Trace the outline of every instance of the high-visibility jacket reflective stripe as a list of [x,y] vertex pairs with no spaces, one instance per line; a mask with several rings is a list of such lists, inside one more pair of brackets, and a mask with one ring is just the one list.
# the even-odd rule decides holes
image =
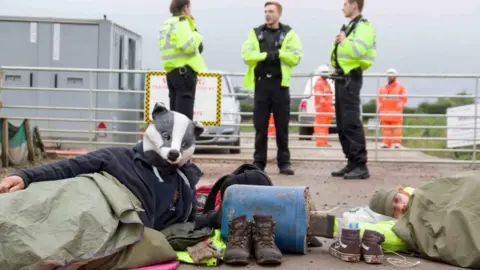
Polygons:
[[[282,79],[281,84],[284,87],[289,87],[293,67],[297,66],[303,57],[302,44],[298,36],[292,28],[286,35],[279,52],[279,56],[281,64]],[[244,78],[244,88],[248,90],[253,91],[255,87],[255,78],[254,71],[258,63],[266,59],[267,53],[260,51],[260,44],[254,29],[249,32],[247,41],[243,43],[241,55],[248,68],[247,72]]]
[[[366,70],[372,66],[375,60],[376,54],[376,34],[370,22],[365,19],[361,19],[357,24],[355,29],[339,44],[336,54],[339,67],[346,75],[352,70],[360,67],[362,70]],[[337,67],[333,57],[332,56],[332,66]],[[334,46],[331,53],[335,54],[335,46]]]
[[176,68],[183,67],[187,65],[197,72],[206,72],[206,67],[204,61],[199,51],[199,47],[203,38],[199,33],[195,31],[195,25],[192,19],[188,16],[174,16],[165,21],[161,28],[159,35],[159,43],[164,69],[168,72]]

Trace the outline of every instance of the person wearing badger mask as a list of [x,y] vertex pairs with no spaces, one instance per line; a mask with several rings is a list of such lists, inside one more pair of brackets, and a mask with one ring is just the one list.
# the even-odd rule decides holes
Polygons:
[[195,201],[195,187],[199,180],[201,172],[196,165],[190,162],[195,148],[195,139],[205,130],[199,122],[193,122],[184,115],[176,112],[167,110],[163,103],[156,103],[152,113],[152,124],[146,129],[143,140],[133,147],[109,147],[97,150],[77,157],[30,168],[22,168],[0,181],[0,194],[13,192],[27,188],[31,183],[38,182],[60,180],[73,178],[83,174],[106,172],[113,176],[137,197],[145,211],[139,212],[139,216],[144,226],[157,230],[161,230],[173,224],[194,220],[196,212]]

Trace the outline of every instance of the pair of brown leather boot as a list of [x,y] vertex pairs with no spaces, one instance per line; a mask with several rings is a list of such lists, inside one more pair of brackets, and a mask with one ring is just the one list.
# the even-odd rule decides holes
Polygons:
[[253,222],[249,221],[245,215],[242,215],[235,218],[229,222],[229,232],[227,245],[223,260],[226,264],[237,265],[247,265],[252,251],[259,265],[277,265],[281,264],[282,254],[275,243],[275,223],[270,216],[253,215]]
[[330,254],[346,262],[359,262],[362,257],[367,264],[380,264],[383,262],[384,256],[383,250],[381,245],[385,240],[384,235],[372,230],[365,230],[362,238],[360,238],[360,230],[342,229],[340,238],[331,245],[329,250]]

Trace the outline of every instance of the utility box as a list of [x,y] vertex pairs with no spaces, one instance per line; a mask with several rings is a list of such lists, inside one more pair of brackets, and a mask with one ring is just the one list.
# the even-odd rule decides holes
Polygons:
[[[0,45],[0,66],[15,66],[94,69],[122,69],[137,70],[141,69],[141,51],[142,43],[141,36],[106,19],[94,20],[24,17],[0,17],[0,34],[2,38]],[[95,109],[117,108],[142,110],[142,95],[131,93],[116,93],[80,92],[68,91],[76,88],[87,89],[96,89],[143,90],[142,78],[143,74],[116,73],[32,71],[0,70],[3,74],[3,85],[2,98],[4,106],[37,106],[60,107],[58,109],[24,109],[4,108],[1,113],[6,117],[45,118],[61,118],[113,120],[143,120],[141,113],[100,110]],[[68,121],[37,120],[33,123],[41,129],[43,139],[95,141],[99,140],[134,143],[137,135],[111,135],[108,131],[138,131],[138,124],[95,121],[90,122]],[[48,88],[66,91],[29,91],[21,90],[9,91],[8,87]],[[99,139],[99,136],[85,131],[94,131],[100,126],[105,127],[108,135]],[[61,107],[91,108],[93,110],[66,110]]]

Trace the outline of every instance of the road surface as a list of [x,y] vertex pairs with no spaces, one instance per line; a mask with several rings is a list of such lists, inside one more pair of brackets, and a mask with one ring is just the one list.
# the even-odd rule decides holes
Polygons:
[[[447,176],[460,171],[473,169],[478,170],[480,166],[475,167],[456,164],[387,163],[370,163],[369,166],[372,177],[367,180],[351,181],[330,177],[330,171],[339,168],[345,164],[335,161],[294,161],[292,165],[296,171],[295,176],[287,176],[279,175],[276,166],[272,161],[267,167],[267,172],[271,177],[275,185],[292,186],[308,186],[316,206],[318,210],[327,210],[339,206],[333,214],[339,214],[345,211],[350,207],[366,205],[370,197],[376,189],[403,186],[409,186],[416,187],[427,181],[443,176]],[[317,270],[326,270],[333,269],[337,270],[352,269],[364,270],[373,269],[394,269],[395,267],[387,262],[380,266],[371,266],[364,263],[350,264],[342,262],[330,256],[327,251],[331,241],[323,239],[324,247],[311,249],[307,255],[284,255],[283,264],[276,269]],[[250,161],[252,156],[253,149],[247,149],[236,155],[225,154],[217,151],[205,153],[198,153],[203,158],[194,160],[204,171],[204,176],[199,185],[211,184],[224,175],[230,173],[244,162],[240,161],[227,160],[233,157],[243,160]],[[332,159],[342,159],[343,155],[340,150],[324,149],[294,149],[298,147],[313,146],[313,141],[300,141],[291,139],[292,157],[322,157]],[[437,159],[416,151],[410,152],[401,152],[393,150],[379,152],[379,158],[390,159],[394,158],[405,161],[418,159],[429,160]],[[415,268],[425,270],[461,269],[452,266],[421,260],[421,263]],[[252,138],[242,139],[242,147],[253,148]],[[370,160],[374,158],[371,150],[376,146],[373,142],[368,142]],[[191,265],[181,265],[179,269],[191,270],[199,268]],[[247,269],[262,269],[252,260]],[[275,161],[275,150],[269,150],[269,160]],[[13,168],[0,171],[0,177],[7,175]],[[221,265],[215,269],[229,269],[232,267]],[[338,142],[331,140],[333,147],[339,147]],[[417,262],[417,258],[407,258],[411,262]],[[274,147],[273,139],[270,145]]]
[[[292,163],[296,171],[295,176],[287,176],[279,175],[275,162],[276,156],[275,141],[270,138],[269,145],[267,173],[271,176],[275,185],[292,186],[308,186],[318,210],[327,210],[339,206],[333,214],[340,214],[351,207],[365,205],[375,190],[382,188],[392,188],[400,186],[409,186],[416,187],[427,181],[468,169],[476,169],[480,168],[465,165],[443,164],[398,163],[370,163],[369,166],[372,176],[369,180],[355,181],[349,181],[331,177],[330,171],[341,167],[344,163],[336,161],[296,161]],[[253,133],[241,133],[248,137],[242,139],[241,144],[243,149],[240,154],[231,155],[220,150],[210,151],[202,150],[196,155],[202,158],[197,160],[203,169],[205,174],[200,184],[212,184],[220,177],[231,172],[242,163],[240,160],[250,161],[253,153]],[[311,249],[307,255],[285,255],[283,264],[277,269],[320,270],[339,269],[379,269],[379,266],[371,266],[364,263],[352,264],[345,263],[329,255],[327,250],[332,241],[323,239],[324,247]],[[292,158],[303,158],[334,159],[343,160],[343,155],[335,133],[330,140],[331,148],[305,149],[314,145],[314,141],[300,141],[296,139],[291,139],[290,144]],[[437,161],[440,159],[422,153],[418,151],[398,151],[394,149],[380,149],[380,143],[369,141],[367,145],[370,160],[398,160],[406,162],[415,160],[432,161]],[[414,268],[426,270],[462,269],[443,264],[421,260],[419,265]],[[386,261],[380,269],[395,269],[393,265]],[[252,260],[248,269],[263,269]],[[180,269],[194,269],[194,266],[182,265]],[[225,269],[234,268],[222,264],[218,269]],[[407,258],[410,263],[420,260],[416,258]],[[202,160],[209,157],[217,160]],[[239,159],[236,162],[228,159]],[[375,154],[375,149],[380,150]]]
[[[344,156],[340,148],[340,144],[338,140],[337,134],[331,134],[329,140],[330,147],[315,148],[315,143],[311,140],[298,140],[298,138],[291,138],[289,142],[292,159],[303,159],[310,158],[328,160],[344,160]],[[369,153],[369,160],[383,160],[409,162],[420,160],[425,161],[438,161],[439,158],[427,155],[419,151],[412,151],[412,149],[401,148],[400,150],[394,149],[380,149],[381,142],[367,141],[367,150]],[[240,154],[229,155],[227,150],[219,149],[214,150],[208,149],[203,149],[204,146],[198,146],[197,156],[203,158],[209,158],[215,155],[219,158],[245,160],[251,160],[253,154],[254,142],[254,133],[250,132],[242,132],[241,146],[242,150]],[[270,138],[269,143],[268,160],[274,162],[276,159],[276,145],[275,138]]]
[[[415,164],[373,163],[369,165],[372,176],[369,180],[349,181],[331,177],[330,171],[341,166],[341,162],[324,162],[320,161],[310,162],[293,162],[296,172],[295,176],[287,176],[279,175],[275,164],[269,164],[266,171],[271,177],[275,185],[292,186],[308,186],[314,201],[318,210],[325,210],[340,206],[333,214],[339,214],[351,207],[367,204],[370,197],[376,189],[403,186],[411,186],[416,187],[427,181],[468,169],[480,169],[475,167],[460,165],[430,164]],[[324,247],[312,249],[307,255],[285,255],[283,264],[277,269],[318,270],[326,270],[333,269],[337,270],[352,269],[364,270],[371,269],[394,269],[395,267],[386,261],[383,266],[367,265],[363,262],[356,264],[345,263],[329,255],[327,251],[331,241],[323,239]],[[200,184],[211,184],[220,177],[233,171],[241,162],[213,161],[205,162],[200,161],[199,165],[203,168],[205,174]],[[420,264],[415,269],[430,270],[461,269],[443,264],[420,260]],[[262,269],[252,260],[248,269]],[[180,269],[197,269],[199,268],[183,264]],[[234,268],[222,264],[218,269],[227,269]],[[411,262],[417,262],[418,258],[406,258]]]

